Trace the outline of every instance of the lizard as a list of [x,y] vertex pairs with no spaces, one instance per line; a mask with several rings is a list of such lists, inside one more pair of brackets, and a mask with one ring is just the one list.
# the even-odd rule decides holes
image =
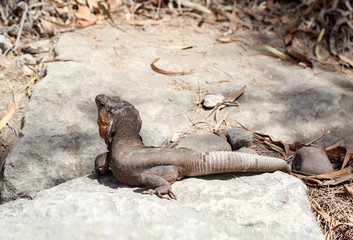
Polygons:
[[187,148],[166,148],[145,146],[139,134],[142,126],[142,121],[139,112],[133,105],[117,96],[112,97],[102,94],[96,96],[95,100],[98,111],[97,123],[99,127],[99,134],[105,141],[108,151],[97,156],[95,160],[95,172],[100,175],[104,175],[111,171],[116,179],[120,182],[128,185],[142,187],[146,186],[149,189],[141,193],[146,194],[154,194],[161,198],[176,199],[176,196],[171,188],[171,184],[183,177],[189,177],[231,172],[272,172],[278,170],[285,172],[290,172],[291,168],[285,161],[279,158],[269,157],[246,153],[217,151],[211,152],[197,152]]

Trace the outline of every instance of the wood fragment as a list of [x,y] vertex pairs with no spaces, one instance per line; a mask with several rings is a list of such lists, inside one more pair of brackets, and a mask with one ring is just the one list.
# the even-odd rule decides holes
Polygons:
[[167,71],[159,68],[154,65],[154,63],[155,63],[161,58],[155,58],[152,62],[150,66],[151,66],[152,70],[158,73],[166,75],[184,75],[194,73],[194,69],[186,70],[179,72],[171,71]]

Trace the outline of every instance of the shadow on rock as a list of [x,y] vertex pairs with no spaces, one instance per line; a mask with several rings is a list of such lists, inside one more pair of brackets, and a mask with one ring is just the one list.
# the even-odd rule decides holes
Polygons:
[[110,188],[112,189],[125,188],[134,188],[132,187],[122,183],[118,182],[112,173],[111,172],[108,174],[103,176],[99,176],[97,173],[92,173],[86,177],[94,181],[98,181],[99,184]]
[[204,180],[228,180],[240,177],[249,176],[257,175],[262,173],[218,173],[220,174],[215,174],[203,176],[198,176],[197,178]]

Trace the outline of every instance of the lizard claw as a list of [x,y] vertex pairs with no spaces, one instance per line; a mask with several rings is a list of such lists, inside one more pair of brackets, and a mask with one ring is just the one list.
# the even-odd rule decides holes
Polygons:
[[154,194],[158,196],[160,198],[166,199],[170,200],[173,199],[177,200],[176,196],[173,192],[172,190],[168,190],[168,192],[164,193],[160,193],[162,192],[158,190],[158,189],[148,189],[150,190],[143,191],[142,194],[148,194],[152,195]]

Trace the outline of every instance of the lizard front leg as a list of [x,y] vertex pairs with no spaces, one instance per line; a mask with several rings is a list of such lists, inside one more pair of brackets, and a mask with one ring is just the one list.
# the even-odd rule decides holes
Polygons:
[[169,165],[167,166],[157,166],[149,169],[145,171],[141,174],[141,180],[143,184],[150,188],[149,190],[142,192],[142,194],[155,194],[161,198],[172,199],[176,199],[176,196],[171,189],[171,185],[170,184],[174,182],[181,177],[181,176],[176,166]]
[[111,153],[107,152],[98,155],[95,160],[95,172],[99,174],[100,175],[105,175],[107,174],[109,170],[110,158],[110,154]]

